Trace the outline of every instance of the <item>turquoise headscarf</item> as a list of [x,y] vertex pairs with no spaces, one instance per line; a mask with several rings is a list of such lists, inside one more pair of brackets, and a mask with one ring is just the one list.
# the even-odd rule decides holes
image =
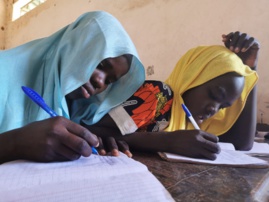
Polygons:
[[[140,61],[134,45],[126,32],[120,23],[111,15],[102,11],[96,11],[87,13],[81,16],[74,22],[48,37],[30,42],[12,49],[6,50],[0,52],[0,82],[1,86],[0,95],[0,133],[16,128],[21,127],[31,122],[44,119],[49,118],[48,114],[40,108],[23,93],[20,86],[27,86],[32,88],[40,94],[51,108],[59,115],[68,118],[72,117],[74,121],[79,122],[83,119],[87,120],[88,125],[95,123],[112,108],[125,100],[133,94],[142,84],[145,79],[144,68]],[[66,101],[65,96],[88,81],[94,70],[101,61],[106,58],[119,56],[125,54],[132,54],[133,58],[129,72],[114,83],[109,86],[107,90],[96,96],[93,96],[89,99],[75,101],[73,108],[74,114],[70,115]]]

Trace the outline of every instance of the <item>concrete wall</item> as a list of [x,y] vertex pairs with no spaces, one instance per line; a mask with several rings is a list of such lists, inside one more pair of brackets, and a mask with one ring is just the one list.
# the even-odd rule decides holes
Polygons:
[[6,18],[7,20],[6,11],[9,10],[5,7],[8,5],[6,1],[7,0],[1,0],[0,3],[0,50],[6,49],[5,48],[5,41],[6,25],[7,21]]
[[[263,112],[263,123],[269,123],[269,92],[268,83],[269,73],[268,68],[269,36],[268,13],[269,4],[269,0],[259,0],[255,1],[251,0],[227,0],[223,1],[209,0],[48,0],[46,2],[19,19],[13,22],[9,22],[5,41],[5,47],[10,48],[31,40],[49,35],[69,23],[73,21],[81,14],[88,11],[97,10],[104,10],[109,12],[120,20],[135,43],[141,58],[148,71],[147,79],[154,79],[165,80],[168,76],[178,60],[188,49],[198,45],[204,45],[221,44],[221,34],[233,31],[238,31],[246,32],[258,38],[261,43],[261,52],[258,70],[260,77],[258,88],[258,121],[261,121],[261,115]],[[8,0],[10,5],[13,0]]]

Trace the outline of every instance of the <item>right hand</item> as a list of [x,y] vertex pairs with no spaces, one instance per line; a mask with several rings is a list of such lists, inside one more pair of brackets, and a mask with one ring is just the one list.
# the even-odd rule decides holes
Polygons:
[[168,143],[169,147],[167,152],[169,152],[194,158],[206,158],[211,160],[215,160],[217,157],[216,153],[217,155],[220,151],[220,148],[218,144],[218,139],[219,138],[214,135],[205,132],[201,130],[178,130],[180,131],[175,131],[167,134],[167,138],[170,142]]
[[60,161],[75,160],[82,156],[87,157],[91,155],[92,151],[91,146],[99,146],[98,138],[88,130],[85,128],[63,117],[58,116],[58,117],[51,118],[44,120],[31,123],[21,128],[11,131],[11,138],[14,138],[14,146],[17,159],[24,159],[43,162]]
[[238,32],[232,32],[228,34],[223,34],[222,36],[222,40],[227,48],[234,52],[240,57],[244,64],[249,66],[251,68],[257,67],[258,58],[260,46],[258,40],[245,33],[243,33],[236,31]]

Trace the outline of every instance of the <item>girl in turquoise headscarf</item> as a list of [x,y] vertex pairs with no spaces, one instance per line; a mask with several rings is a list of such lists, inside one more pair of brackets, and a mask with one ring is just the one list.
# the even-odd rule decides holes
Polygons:
[[[1,102],[0,111],[0,163],[16,159],[26,159],[40,161],[57,161],[78,159],[81,155],[88,157],[91,153],[91,146],[98,146],[97,137],[77,123],[87,120],[86,124],[93,124],[97,122],[112,108],[120,104],[134,93],[144,81],[144,68],[140,61],[134,45],[122,26],[112,15],[101,11],[85,13],[75,21],[49,37],[33,41],[9,50],[0,52],[0,79],[1,85],[0,98]],[[25,95],[20,86],[27,86],[38,92],[49,106],[60,116],[52,118]]]

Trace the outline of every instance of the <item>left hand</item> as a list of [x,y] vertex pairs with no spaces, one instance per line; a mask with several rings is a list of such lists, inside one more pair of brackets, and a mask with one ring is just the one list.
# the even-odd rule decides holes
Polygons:
[[232,32],[226,35],[224,33],[222,36],[222,40],[227,48],[234,52],[235,53],[240,57],[244,64],[250,66],[248,67],[253,68],[257,67],[258,57],[260,46],[258,40],[253,37],[249,36],[248,34],[239,32],[238,31],[236,32]]
[[129,157],[131,158],[132,156],[132,154],[129,149],[129,146],[125,141],[121,140],[115,140],[115,138],[111,137],[104,138],[98,137],[99,141],[99,147],[97,148],[100,155],[107,155],[108,152],[112,153],[111,154],[111,156],[119,156],[119,151],[123,152],[125,154]]

